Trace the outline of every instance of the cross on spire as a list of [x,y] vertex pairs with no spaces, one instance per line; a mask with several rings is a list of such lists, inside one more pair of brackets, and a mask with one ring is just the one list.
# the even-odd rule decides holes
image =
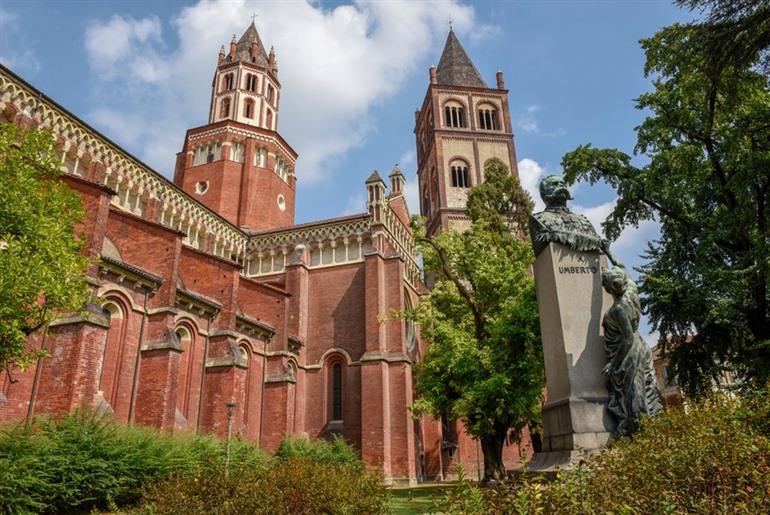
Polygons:
[[452,21],[451,16],[448,19],[449,30],[452,31],[453,29]]
[[255,13],[251,16],[251,19],[252,23],[255,23],[255,18],[259,16]]

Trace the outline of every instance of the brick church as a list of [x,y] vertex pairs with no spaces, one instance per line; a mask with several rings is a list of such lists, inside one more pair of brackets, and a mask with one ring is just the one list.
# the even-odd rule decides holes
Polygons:
[[[472,476],[483,463],[478,446],[454,420],[413,419],[407,407],[414,399],[412,366],[425,350],[416,328],[406,321],[382,318],[391,310],[414,306],[426,289],[421,279],[404,193],[405,177],[397,165],[384,180],[376,171],[366,180],[367,203],[360,214],[295,225],[295,192],[301,173],[296,150],[279,133],[281,90],[275,51],[266,49],[253,23],[241,37],[219,51],[207,124],[187,130],[171,182],[5,67],[0,66],[0,122],[52,130],[66,181],[81,197],[88,213],[82,227],[91,261],[88,276],[95,301],[82,313],[58,320],[28,341],[30,346],[47,352],[32,368],[0,373],[0,420],[21,420],[39,414],[62,414],[83,405],[110,412],[121,422],[153,426],[169,432],[226,432],[228,403],[234,403],[233,431],[271,452],[285,435],[316,437],[342,436],[391,481],[411,483],[450,476],[459,461]],[[437,68],[430,67],[430,84],[415,123],[421,211],[433,233],[468,224],[463,210],[468,189],[482,181],[484,160],[498,156],[516,173],[516,159],[503,73],[497,72],[495,89],[488,87],[451,29]],[[512,444],[505,449],[506,463],[513,468],[530,449]]]

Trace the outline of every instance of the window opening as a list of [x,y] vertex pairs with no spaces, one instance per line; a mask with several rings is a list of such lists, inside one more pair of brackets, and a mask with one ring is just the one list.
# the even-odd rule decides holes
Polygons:
[[332,420],[342,420],[342,368],[340,363],[335,363],[332,368],[333,384],[332,416]]
[[466,188],[470,187],[468,171],[468,167],[463,163],[456,162],[451,166],[452,182],[452,187]]

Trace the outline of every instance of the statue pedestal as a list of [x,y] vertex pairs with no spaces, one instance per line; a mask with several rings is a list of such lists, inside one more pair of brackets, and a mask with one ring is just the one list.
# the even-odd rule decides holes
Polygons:
[[606,257],[598,252],[578,252],[558,243],[550,243],[537,257],[534,268],[545,362],[546,388],[546,401],[543,411],[543,447],[528,466],[529,470],[549,470],[568,467],[578,459],[583,452],[596,450],[606,445],[614,428],[614,422],[607,409],[608,394],[602,370],[606,361],[601,326],[602,315],[612,304],[612,298],[602,289],[601,272],[606,265]]

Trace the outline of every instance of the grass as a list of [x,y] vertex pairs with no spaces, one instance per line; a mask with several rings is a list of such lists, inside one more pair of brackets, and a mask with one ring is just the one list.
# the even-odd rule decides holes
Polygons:
[[451,488],[451,486],[445,485],[432,485],[411,488],[395,489],[391,489],[391,497],[390,506],[392,515],[411,515],[427,513],[431,513],[435,511],[433,500],[442,498],[447,488]]

